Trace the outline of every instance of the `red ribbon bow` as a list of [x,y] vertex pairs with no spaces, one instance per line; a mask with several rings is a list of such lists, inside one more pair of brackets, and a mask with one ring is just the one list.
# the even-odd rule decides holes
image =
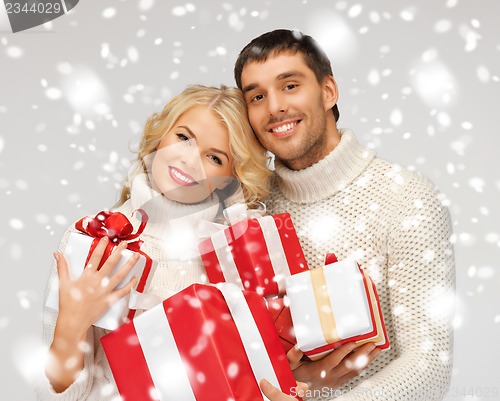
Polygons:
[[[87,216],[81,219],[75,224],[75,228],[83,233],[95,238],[100,238],[107,236],[110,240],[110,242],[116,245],[123,241],[129,241],[135,239],[141,235],[147,223],[149,218],[146,212],[142,209],[138,209],[132,213],[137,212],[141,214],[141,223],[136,233],[133,233],[133,226],[125,215],[119,212],[113,212],[106,210],[100,212],[94,217]],[[132,242],[128,242],[127,248],[133,251],[139,251],[143,241],[139,240]]]

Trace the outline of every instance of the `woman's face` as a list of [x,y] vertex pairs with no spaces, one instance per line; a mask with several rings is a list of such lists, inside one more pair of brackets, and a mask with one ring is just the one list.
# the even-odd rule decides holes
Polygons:
[[195,106],[184,113],[173,125],[160,142],[152,163],[152,173],[155,189],[170,199],[182,203],[197,203],[209,197],[215,189],[221,189],[227,185],[233,176],[233,160],[229,146],[229,137],[227,128],[212,111],[205,106]]

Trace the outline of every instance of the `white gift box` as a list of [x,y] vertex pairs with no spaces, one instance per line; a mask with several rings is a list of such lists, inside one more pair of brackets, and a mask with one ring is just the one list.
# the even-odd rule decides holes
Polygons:
[[347,259],[322,267],[286,277],[286,288],[294,330],[299,348],[311,359],[315,359],[344,343],[352,341],[357,342],[377,338],[380,325],[374,314],[379,308],[375,309],[370,291],[373,285],[368,276],[364,275],[355,260]]
[[[86,261],[94,238],[83,234],[75,233],[70,233],[64,253],[68,266],[69,274],[72,279],[76,279],[80,277],[86,265]],[[133,317],[136,312],[128,308],[130,295],[127,295],[114,303],[102,317],[94,323],[94,326],[110,330],[114,330]],[[139,258],[137,262],[128,274],[115,288],[118,289],[124,286],[135,276],[139,278],[139,282],[137,290],[141,292],[147,292],[155,270],[156,263],[139,252]],[[54,310],[58,311],[59,299],[59,284],[57,275],[56,274],[50,284],[50,288],[46,302],[46,306]],[[110,275],[114,275],[127,261],[134,253],[132,250],[124,249],[120,259]],[[150,267],[148,269],[148,258]]]

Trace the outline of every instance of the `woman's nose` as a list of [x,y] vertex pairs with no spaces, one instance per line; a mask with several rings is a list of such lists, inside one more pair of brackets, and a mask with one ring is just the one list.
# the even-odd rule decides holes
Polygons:
[[186,166],[192,169],[200,168],[199,167],[201,164],[201,156],[195,142],[184,148],[180,157],[181,163]]

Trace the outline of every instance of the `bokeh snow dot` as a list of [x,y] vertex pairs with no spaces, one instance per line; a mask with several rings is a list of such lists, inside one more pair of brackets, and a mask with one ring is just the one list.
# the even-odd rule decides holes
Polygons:
[[151,9],[154,5],[155,1],[153,0],[140,0],[139,3],[139,9],[142,11],[147,11]]
[[10,221],[10,227],[16,230],[20,230],[24,228],[24,224],[20,219],[16,218],[12,218]]
[[22,49],[16,46],[11,46],[7,48],[6,52],[8,57],[15,59],[22,57],[23,55],[24,54]]
[[113,18],[116,14],[116,9],[112,7],[109,7],[104,10],[103,10],[102,14],[103,18],[108,19]]

